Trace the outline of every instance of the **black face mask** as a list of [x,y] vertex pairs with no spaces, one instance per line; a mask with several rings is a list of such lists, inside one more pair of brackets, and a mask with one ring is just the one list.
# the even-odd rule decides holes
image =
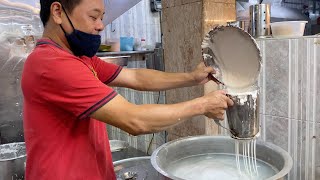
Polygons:
[[64,32],[67,40],[70,46],[72,52],[77,56],[82,56],[93,57],[96,53],[98,50],[101,43],[101,36],[99,35],[89,34],[75,29],[64,8],[62,7],[73,29],[73,31],[71,34],[67,34],[66,32],[60,24],[60,26]]

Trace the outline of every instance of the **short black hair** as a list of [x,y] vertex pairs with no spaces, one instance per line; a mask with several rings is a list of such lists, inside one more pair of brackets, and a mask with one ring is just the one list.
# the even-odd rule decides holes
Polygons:
[[60,2],[64,8],[68,13],[72,13],[73,9],[83,0],[40,0],[40,18],[44,26],[45,26],[49,19],[50,15],[50,9],[53,2]]

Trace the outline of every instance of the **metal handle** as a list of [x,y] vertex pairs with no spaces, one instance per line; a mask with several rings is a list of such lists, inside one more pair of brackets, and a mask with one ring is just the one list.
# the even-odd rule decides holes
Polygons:
[[231,133],[231,135],[236,135],[236,133],[230,129],[227,128],[221,125],[220,121],[218,120],[213,119],[214,121],[218,126],[223,128]]
[[213,119],[216,124],[221,127],[229,131],[231,131],[229,129],[221,125],[220,121],[218,120]]
[[218,84],[220,84],[224,86],[225,84],[217,79],[214,75],[210,74],[209,75],[209,79],[210,79],[217,83]]

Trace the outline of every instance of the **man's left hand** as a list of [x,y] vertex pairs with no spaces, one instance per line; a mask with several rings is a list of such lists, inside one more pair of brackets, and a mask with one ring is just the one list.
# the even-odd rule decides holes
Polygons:
[[215,74],[215,70],[211,67],[206,67],[204,63],[203,62],[201,63],[196,67],[194,71],[190,73],[192,77],[193,78],[196,85],[201,85],[206,83],[210,80],[209,75],[210,74]]

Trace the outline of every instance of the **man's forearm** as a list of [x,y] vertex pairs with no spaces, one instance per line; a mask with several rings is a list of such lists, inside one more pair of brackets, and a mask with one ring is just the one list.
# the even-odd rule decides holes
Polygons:
[[128,102],[122,97],[118,95],[111,101],[99,109],[90,116],[105,123],[106,123],[117,127],[133,135],[145,134],[153,132],[158,132],[163,130],[177,123],[193,116],[200,115],[206,111],[205,107],[206,101],[204,98],[198,98],[188,101],[180,103],[168,105],[159,104],[151,105],[153,104],[145,105],[135,105]]
[[200,97],[196,99],[176,104],[166,105],[141,105],[137,107],[139,111],[136,115],[138,124],[144,124],[144,130],[142,134],[161,131],[177,123],[177,122],[181,122],[193,116],[200,115],[204,113],[204,109],[203,101]]
[[138,69],[136,73],[136,77],[140,83],[139,84],[139,90],[143,90],[156,91],[165,90],[183,87],[187,87],[196,85],[195,81],[192,76],[188,73],[170,73],[159,71],[147,69]]
[[90,117],[101,121],[119,128],[131,134],[136,135],[160,131],[189,118],[194,116],[201,115],[218,119],[224,119],[225,110],[228,106],[233,104],[232,100],[227,97],[224,91],[215,91],[204,96],[188,101],[180,103],[167,105],[160,104],[138,105],[130,103],[120,95],[118,95],[109,102],[94,112]]

